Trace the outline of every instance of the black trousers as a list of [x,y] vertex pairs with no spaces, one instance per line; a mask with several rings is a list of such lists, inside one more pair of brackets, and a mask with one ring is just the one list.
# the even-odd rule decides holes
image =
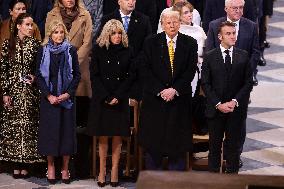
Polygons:
[[243,139],[243,133],[245,125],[245,120],[240,119],[237,115],[233,113],[223,114],[214,118],[208,119],[209,137],[209,154],[208,161],[209,171],[214,172],[218,172],[220,168],[221,164],[221,151],[224,134],[225,134],[225,141],[226,145],[224,145],[224,149],[226,152],[226,171],[232,173],[237,173],[239,169],[240,149],[242,147]]

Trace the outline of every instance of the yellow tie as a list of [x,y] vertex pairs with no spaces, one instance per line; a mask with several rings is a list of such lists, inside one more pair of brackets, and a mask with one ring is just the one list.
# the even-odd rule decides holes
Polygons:
[[170,41],[168,44],[168,48],[170,61],[172,74],[173,74],[174,64],[173,65],[174,61],[174,42],[175,41],[171,40]]

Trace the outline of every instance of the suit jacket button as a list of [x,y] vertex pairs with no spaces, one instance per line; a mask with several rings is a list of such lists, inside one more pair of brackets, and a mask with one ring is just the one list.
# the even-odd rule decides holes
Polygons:
[[118,80],[120,80],[119,76],[117,79]]
[[108,80],[109,80],[109,77],[105,78]]
[[107,63],[109,64],[110,62],[108,59]]
[[118,66],[120,64],[118,60]]

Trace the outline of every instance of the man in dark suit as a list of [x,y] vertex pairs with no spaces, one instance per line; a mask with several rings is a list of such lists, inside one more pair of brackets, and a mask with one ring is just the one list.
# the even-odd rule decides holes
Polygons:
[[145,42],[143,50],[143,68],[144,88],[142,100],[140,123],[140,127],[138,133],[139,142],[146,152],[146,169],[162,169],[162,160],[164,156],[168,156],[170,170],[184,170],[185,166],[185,152],[190,151],[192,147],[191,106],[191,94],[192,92],[190,84],[195,74],[197,62],[197,44],[196,40],[188,36],[182,34],[178,32],[180,26],[179,13],[171,10],[166,10],[162,15],[162,25],[164,32],[149,37]]
[[[253,74],[253,84],[256,85],[259,83],[256,77],[257,71],[257,65],[260,58],[260,54],[258,36],[258,31],[256,23],[253,22],[248,19],[242,17],[243,14],[244,0],[226,0],[225,10],[227,14],[227,17],[223,17],[210,22],[209,26],[209,30],[207,35],[206,46],[206,51],[219,47],[220,43],[218,36],[218,29],[221,23],[227,20],[235,23],[236,31],[236,36],[237,40],[235,46],[236,47],[243,50],[246,50],[248,53],[250,61],[249,61],[252,68]],[[246,127],[242,127],[242,131],[241,140],[242,145],[239,151],[240,155],[242,152],[242,147],[245,141],[246,135]],[[242,165],[242,161],[240,161],[240,168]],[[225,157],[226,159],[226,150],[225,152]],[[225,144],[226,147],[226,141]]]
[[[137,60],[139,54],[142,49],[145,38],[152,33],[151,26],[151,24],[149,18],[143,14],[133,9],[135,9],[136,0],[118,0],[119,9],[116,9],[114,12],[103,17],[101,23],[101,27],[103,27],[105,23],[111,19],[116,19],[122,22],[123,25],[127,33],[129,41],[129,44],[132,48],[134,52],[134,56]],[[137,100],[141,100],[142,90],[142,85],[140,73],[140,68],[139,61],[136,61],[137,64],[136,67],[137,80],[134,83],[133,87],[132,87],[130,96],[135,99]]]
[[[202,26],[205,32],[208,32],[209,27],[209,23],[214,20],[220,18],[224,16],[226,16],[225,5],[227,0],[206,0],[205,4],[205,8],[203,14],[203,21]],[[256,0],[246,0],[245,2],[243,14],[244,17],[253,21],[256,21],[256,7],[254,1],[258,1]]]
[[206,46],[206,51],[210,50],[214,48],[219,47],[220,42],[218,38],[218,29],[221,23],[227,20],[236,23],[236,32],[237,32],[236,36],[237,38],[236,47],[247,51],[249,55],[250,59],[250,63],[252,67],[253,73],[254,85],[258,85],[258,81],[256,77],[257,71],[257,65],[260,58],[260,53],[258,35],[258,31],[256,23],[253,22],[248,19],[242,17],[243,13],[244,4],[244,0],[226,0],[225,10],[227,14],[226,17],[222,17],[213,21],[209,25],[209,30],[207,35]]
[[248,102],[251,90],[253,85],[252,80],[252,73],[248,53],[245,51],[234,47],[236,40],[236,32],[235,25],[229,21],[225,21],[220,24],[218,31],[218,39],[222,42],[219,46],[210,51],[205,54],[202,69],[202,76],[201,80],[202,84],[202,88],[207,98],[206,112],[206,117],[208,118],[209,136],[209,171],[214,172],[219,172],[221,161],[221,148],[224,134],[225,132],[226,148],[226,173],[237,173],[239,169],[239,165],[240,155],[239,150],[242,146],[241,138],[247,115]]

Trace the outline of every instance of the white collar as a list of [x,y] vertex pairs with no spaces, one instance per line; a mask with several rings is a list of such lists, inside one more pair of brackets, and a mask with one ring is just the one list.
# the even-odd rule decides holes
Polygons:
[[132,12],[130,14],[126,15],[120,10],[119,11],[122,19],[123,18],[126,16],[128,16],[130,19]]
[[[224,53],[225,50],[227,50],[226,48],[224,48],[220,43],[220,48],[222,53]],[[230,54],[233,50],[233,46],[231,46],[228,50],[231,51],[230,52]]]
[[166,33],[167,45],[170,41],[171,39],[174,43],[175,45],[177,40],[178,34],[177,32],[177,34],[172,40]]
[[231,22],[235,24],[237,25],[235,26],[239,26],[240,19],[234,22],[227,17],[227,21]]

